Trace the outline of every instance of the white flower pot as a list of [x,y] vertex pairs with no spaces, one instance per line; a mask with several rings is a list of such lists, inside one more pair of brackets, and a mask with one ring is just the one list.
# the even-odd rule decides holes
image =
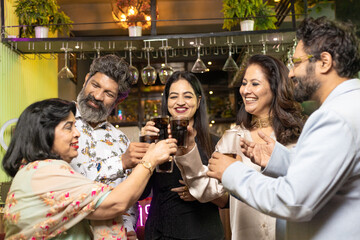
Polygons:
[[244,20],[240,22],[241,31],[253,31],[254,29],[254,20]]
[[142,27],[140,26],[132,26],[128,27],[129,32],[129,36],[131,37],[142,36]]
[[48,38],[48,36],[49,28],[47,27],[42,26],[38,26],[36,27],[35,28],[35,37],[38,38]]

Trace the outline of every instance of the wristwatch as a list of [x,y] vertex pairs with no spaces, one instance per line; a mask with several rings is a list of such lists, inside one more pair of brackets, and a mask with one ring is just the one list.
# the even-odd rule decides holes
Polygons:
[[150,171],[150,176],[153,172],[153,168],[150,162],[146,161],[140,161],[139,163],[141,164]]

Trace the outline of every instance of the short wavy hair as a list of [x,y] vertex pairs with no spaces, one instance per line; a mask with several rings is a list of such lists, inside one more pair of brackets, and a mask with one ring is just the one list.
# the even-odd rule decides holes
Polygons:
[[[288,77],[288,68],[280,60],[268,55],[257,54],[250,57],[247,62],[247,66],[241,78],[243,80],[245,74],[248,67],[253,64],[260,66],[270,86],[273,97],[268,115],[272,114],[272,124],[277,141],[283,144],[295,143],[300,135],[304,124],[305,118],[302,114],[302,109],[300,104],[294,100],[294,93],[293,95],[294,87],[293,82]],[[252,115],[246,112],[244,104],[242,104],[237,116],[237,124],[243,125],[245,128],[250,129],[253,127],[252,122]]]
[[325,16],[317,19],[309,18],[305,19],[300,25],[296,33],[297,39],[302,41],[304,45],[304,49],[306,53],[313,55],[316,60],[320,59],[320,54],[323,52],[328,52],[332,56],[334,63],[334,68],[339,76],[342,77],[352,78],[356,76],[360,70],[360,49],[359,40],[356,34],[356,27],[352,24],[348,22],[347,23],[343,22],[329,20]]
[[60,156],[52,152],[55,135],[55,129],[58,124],[69,116],[71,112],[75,115],[76,111],[76,107],[75,103],[60,99],[54,98],[36,102],[27,107],[20,116],[16,126],[14,134],[9,145],[9,147],[3,159],[2,164],[5,171],[12,177],[14,177],[22,163],[23,158],[27,162],[31,162],[39,160],[52,159],[60,159]]
[[128,63],[124,59],[117,56],[113,54],[108,54],[110,55],[105,55],[94,59],[90,67],[89,76],[88,80],[98,72],[102,73],[112,79],[117,83],[118,83],[119,89],[117,100],[118,101],[127,97],[130,90],[132,84],[131,81],[128,67],[129,67]]

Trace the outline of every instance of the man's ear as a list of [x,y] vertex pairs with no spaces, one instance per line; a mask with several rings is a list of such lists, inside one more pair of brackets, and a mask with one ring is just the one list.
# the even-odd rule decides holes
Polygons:
[[85,78],[83,86],[84,88],[86,86],[88,79],[89,81],[90,73],[87,73],[85,77]]
[[323,52],[320,54],[319,67],[319,72],[323,74],[325,74],[329,72],[334,66],[334,63],[331,54],[327,52]]

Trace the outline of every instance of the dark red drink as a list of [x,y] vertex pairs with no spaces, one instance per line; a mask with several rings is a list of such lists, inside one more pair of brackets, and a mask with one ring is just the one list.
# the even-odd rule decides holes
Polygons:
[[159,140],[163,140],[168,138],[168,132],[169,116],[163,116],[159,115],[161,116],[154,116],[150,119],[155,123],[155,127],[159,129]]
[[139,139],[140,142],[151,143],[155,143],[156,141],[157,139],[158,141],[158,136],[154,135],[155,136],[147,135],[142,135],[144,136],[140,136]]
[[237,154],[235,153],[222,153],[225,155],[236,159]]
[[177,140],[177,146],[180,148],[186,148],[187,146],[187,127],[189,124],[189,119],[186,117],[172,117],[170,122],[171,128],[171,136]]
[[171,160],[172,161],[168,161],[164,163],[160,164],[156,167],[156,171],[158,172],[165,173],[171,173],[173,170],[173,161]]

